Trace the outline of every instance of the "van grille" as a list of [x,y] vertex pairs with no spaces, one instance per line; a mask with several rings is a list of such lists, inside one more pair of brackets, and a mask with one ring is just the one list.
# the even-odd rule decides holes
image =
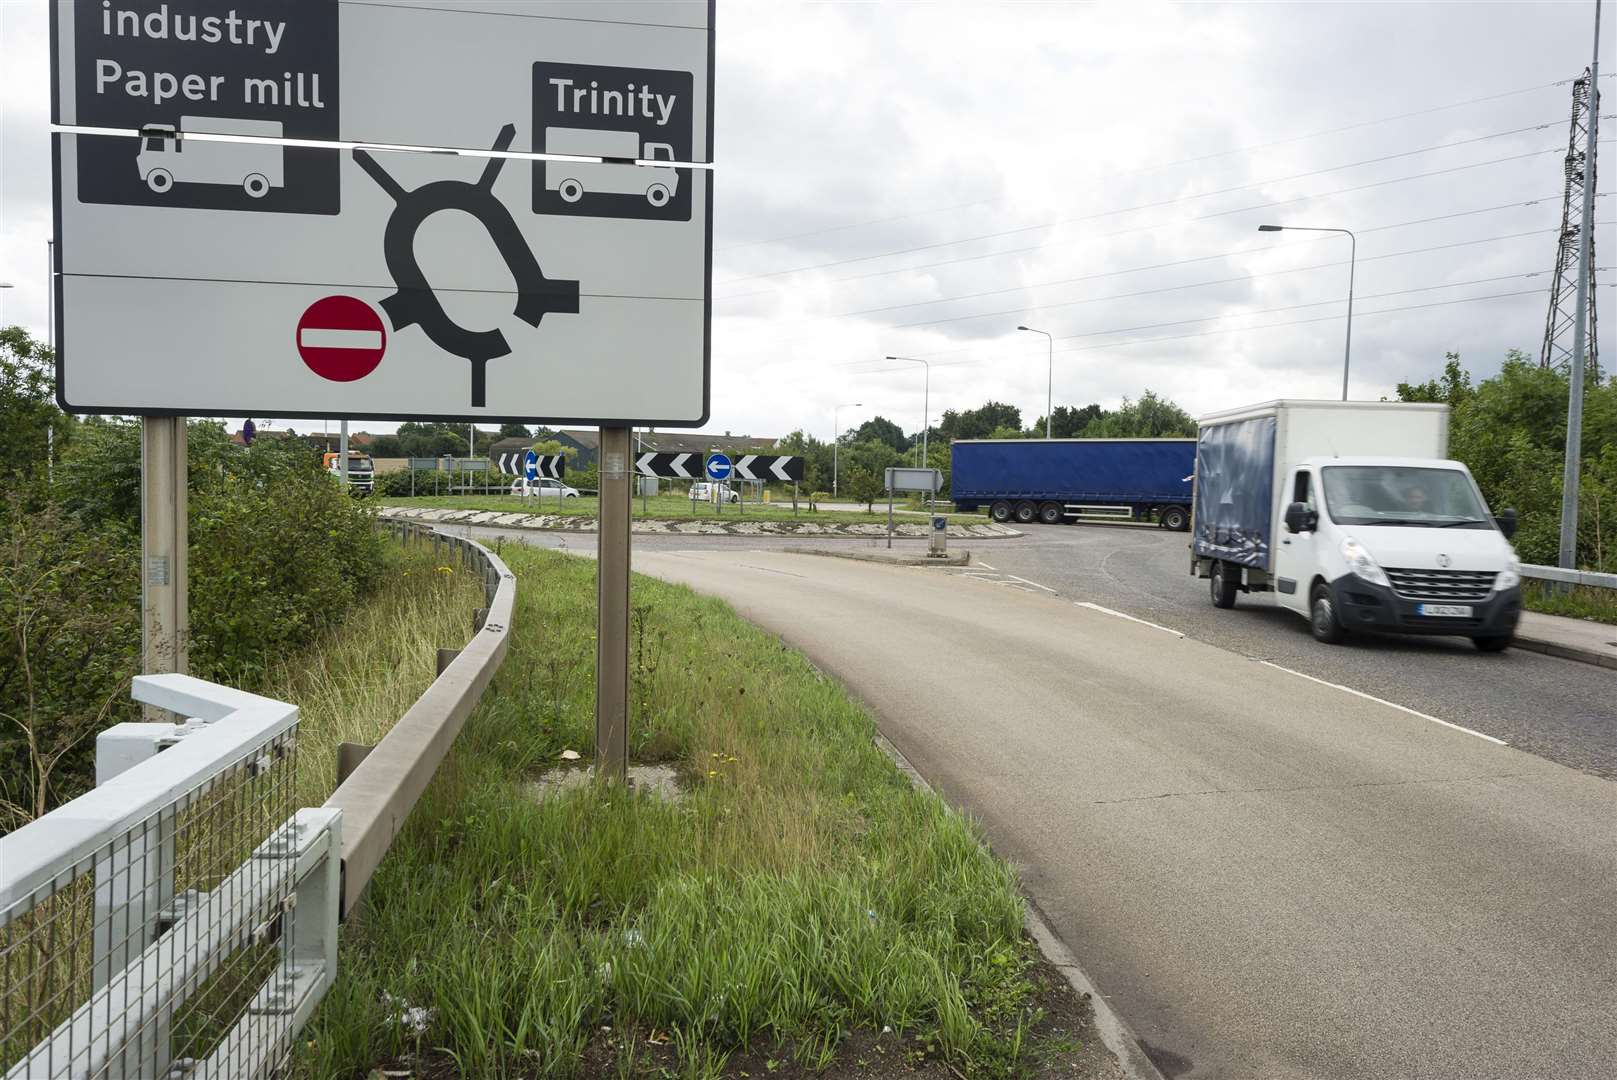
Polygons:
[[1385,568],[1396,594],[1411,599],[1441,601],[1478,601],[1488,599],[1497,575],[1493,572],[1434,569]]

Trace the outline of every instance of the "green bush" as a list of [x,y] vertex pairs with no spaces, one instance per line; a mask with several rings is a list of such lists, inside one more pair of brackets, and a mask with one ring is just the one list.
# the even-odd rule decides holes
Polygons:
[[435,481],[440,488],[448,486],[443,474],[430,470],[400,470],[376,474],[374,482],[374,495],[399,498],[434,494]]
[[[140,668],[139,503],[140,428],[138,422],[99,420],[80,424],[50,486],[38,476],[0,488],[0,713],[14,719],[0,730],[0,796],[9,828],[89,786],[93,731],[136,714],[127,696],[127,681]],[[301,440],[259,440],[251,449],[233,445],[218,424],[198,421],[188,427],[190,670],[199,677],[252,688],[259,685],[274,665],[341,620],[355,602],[374,588],[382,573],[382,539],[372,526],[371,505],[347,497],[322,469],[315,450]]]

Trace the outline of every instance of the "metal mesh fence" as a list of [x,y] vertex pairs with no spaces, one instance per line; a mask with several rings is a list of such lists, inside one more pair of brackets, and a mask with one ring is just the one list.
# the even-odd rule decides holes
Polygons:
[[[7,1077],[158,1077],[178,1066],[205,1066],[201,1071],[220,1076],[245,1076],[284,1059],[290,1047],[292,934],[282,932],[295,881],[297,849],[290,820],[295,808],[295,726],[192,783],[163,808],[62,868],[54,878],[0,913],[0,1073]],[[162,754],[136,768],[161,768]]]

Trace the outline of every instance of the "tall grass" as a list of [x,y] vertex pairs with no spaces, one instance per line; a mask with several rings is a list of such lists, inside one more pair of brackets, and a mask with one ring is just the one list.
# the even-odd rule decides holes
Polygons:
[[436,677],[436,649],[462,647],[470,637],[473,611],[484,602],[480,580],[473,574],[459,572],[441,556],[435,559],[430,543],[385,545],[382,584],[337,627],[321,635],[306,649],[274,665],[260,693],[296,704],[299,708],[297,806],[319,806],[335,787],[337,744],[344,742],[375,744]]
[[1570,588],[1556,583],[1537,580],[1528,580],[1523,583],[1523,604],[1528,610],[1613,624],[1617,624],[1617,590],[1590,586],[1575,586]]
[[[682,799],[588,784],[538,800],[531,782],[567,748],[588,752],[592,727],[594,564],[552,553],[520,548],[507,557],[520,580],[511,654],[369,888],[369,908],[345,927],[340,978],[310,1029],[299,1067],[307,1077],[362,1076],[379,1062],[420,1054],[449,1061],[466,1076],[577,1076],[603,1024],[622,1032],[665,1032],[692,1075],[715,1074],[730,1053],[758,1040],[777,1042],[800,1061],[825,1062],[848,1031],[887,1028],[967,1072],[997,1072],[1014,1061],[1031,1006],[1020,898],[1012,870],[988,852],[974,828],[935,796],[914,790],[874,744],[871,717],[797,653],[736,617],[724,604],[654,580],[635,578],[633,757],[672,762],[686,783]],[[424,1032],[400,1022],[402,1002],[429,1010]]]

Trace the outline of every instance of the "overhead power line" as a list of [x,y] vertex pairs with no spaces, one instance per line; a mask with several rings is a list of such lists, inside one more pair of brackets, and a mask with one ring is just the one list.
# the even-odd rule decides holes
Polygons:
[[[1273,178],[1213,191],[1080,215],[1073,215],[1035,224],[923,245],[833,260],[791,268],[733,277],[715,284],[721,286],[794,274],[1014,235],[1141,210],[1195,201],[1202,198],[1252,189],[1354,167],[1444,148],[1440,145],[1281,178]],[[1194,221],[1315,199],[1519,160],[1561,150],[1553,146],[1523,154],[1513,155],[1356,186],[1298,198],[1221,211],[1188,219]],[[1546,124],[1480,137],[1489,139],[1552,126]]]
[[[1247,153],[1354,130],[1423,116],[1569,85],[1575,80],[1569,79],[1464,100],[1390,116],[1376,118],[1312,132],[1109,174],[1096,178],[1097,184]],[[1003,195],[952,205],[772,237],[722,244],[715,250],[724,251],[784,242],[955,211],[1004,201]]]

